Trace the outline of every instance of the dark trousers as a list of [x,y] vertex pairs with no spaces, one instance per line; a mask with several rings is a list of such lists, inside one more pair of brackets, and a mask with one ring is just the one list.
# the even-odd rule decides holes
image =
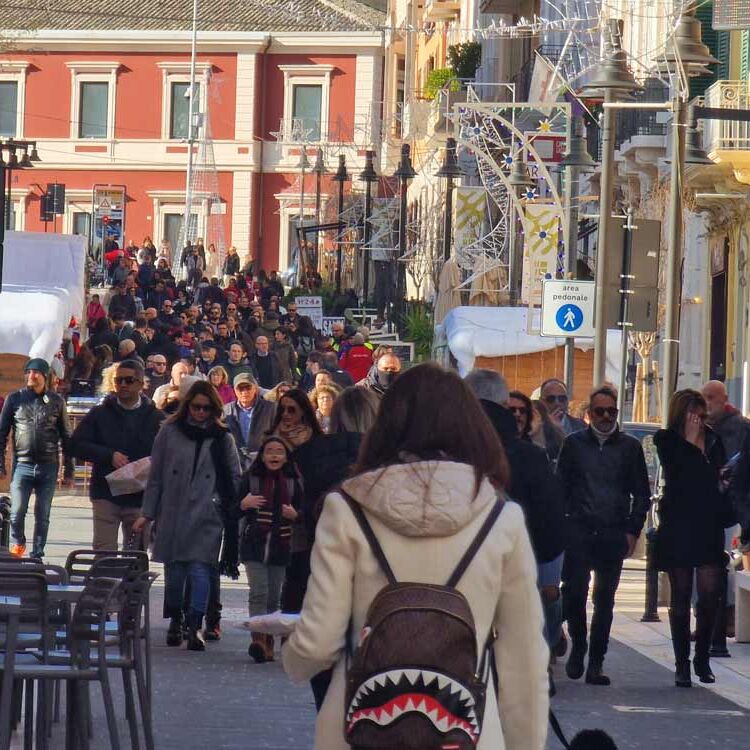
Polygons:
[[310,573],[310,562],[311,550],[292,553],[290,564],[287,568],[283,587],[281,604],[282,612],[289,613],[297,613],[301,611]]
[[581,555],[568,549],[565,556],[562,574],[563,615],[568,624],[568,630],[574,649],[585,652],[587,644],[587,618],[586,609],[591,573],[595,574],[592,597],[594,608],[590,629],[589,648],[589,663],[600,666],[603,662],[607,649],[613,617],[615,594],[618,587],[623,564],[623,559],[607,560],[597,559],[585,554]]

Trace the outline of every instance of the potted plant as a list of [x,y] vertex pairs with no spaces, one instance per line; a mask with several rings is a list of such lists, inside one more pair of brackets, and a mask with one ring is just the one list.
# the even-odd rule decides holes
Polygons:
[[451,68],[436,68],[429,72],[425,81],[422,93],[423,98],[432,102],[437,97],[439,93],[447,87],[448,91],[456,91],[460,90],[460,82],[458,81],[454,72]]

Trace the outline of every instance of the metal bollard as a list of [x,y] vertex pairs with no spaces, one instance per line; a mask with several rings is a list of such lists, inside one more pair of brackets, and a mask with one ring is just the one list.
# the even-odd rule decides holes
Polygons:
[[728,584],[728,572],[725,566],[723,571],[722,582],[722,590],[719,598],[717,615],[715,620],[710,651],[710,656],[714,658],[729,658],[731,655],[727,647],[726,631],[727,625],[727,606]]
[[10,499],[6,496],[0,496],[0,548],[8,548],[10,539],[10,518],[11,504]]
[[645,607],[641,622],[660,622],[660,618],[658,614],[658,602],[659,572],[656,565],[655,553],[657,529],[651,525],[645,533],[646,543],[646,577],[645,600]]

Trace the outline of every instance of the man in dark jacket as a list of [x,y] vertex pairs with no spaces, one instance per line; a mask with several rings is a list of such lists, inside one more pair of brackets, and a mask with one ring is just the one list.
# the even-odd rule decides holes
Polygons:
[[507,489],[510,496],[522,506],[538,566],[540,592],[545,614],[545,635],[551,648],[560,640],[562,617],[560,594],[560,577],[564,548],[564,511],[560,487],[553,474],[545,450],[527,441],[519,438],[514,414],[506,407],[510,392],[501,374],[485,369],[475,369],[466,376],[465,381],[478,397],[481,405],[496,431],[505,451],[510,467],[511,484]]
[[257,380],[248,372],[242,372],[233,379],[236,400],[225,406],[224,415],[226,423],[234,439],[239,452],[243,470],[248,469],[266,434],[271,427],[275,414],[275,404],[262,398]]
[[565,671],[572,680],[583,676],[587,644],[586,607],[590,576],[594,571],[593,605],[588,666],[585,682],[596,685],[610,685],[610,679],[602,672],[613,616],[614,601],[624,559],[632,554],[651,502],[647,469],[641,443],[635,438],[619,431],[617,421],[617,397],[610,387],[601,387],[591,394],[589,409],[592,423],[588,429],[570,434],[564,441],[556,469],[563,488],[568,540],[562,576],[563,610],[573,644]]
[[92,462],[93,468],[90,486],[90,497],[93,508],[93,549],[98,550],[116,550],[119,529],[122,525],[124,544],[130,538],[133,524],[140,514],[143,492],[138,492],[113,496],[106,478],[108,474],[137,460],[150,456],[154,441],[165,415],[142,393],[144,384],[144,368],[136,360],[124,360],[118,365],[114,380],[116,392],[101,404],[92,408],[78,425],[71,439],[71,451],[75,457]]
[[565,435],[578,431],[586,429],[586,423],[582,420],[568,414],[569,402],[567,387],[564,382],[555,378],[551,378],[543,382],[540,388],[540,396],[547,408],[550,416],[561,428]]
[[355,386],[365,388],[373,391],[380,398],[382,398],[395,379],[398,377],[402,367],[400,358],[393,352],[382,354],[372,366],[367,376],[362,380],[357,382]]
[[281,364],[275,352],[271,351],[268,337],[264,335],[258,335],[255,341],[255,351],[248,357],[248,361],[256,380],[260,386],[266,389],[272,389],[283,380],[283,372]]
[[7,439],[13,429],[13,472],[10,489],[11,497],[11,554],[24,557],[26,550],[25,519],[31,494],[35,492],[35,522],[31,557],[42,559],[47,537],[52,501],[56,485],[59,465],[59,449],[62,444],[65,465],[64,476],[66,486],[72,481],[73,467],[69,446],[71,430],[64,399],[46,388],[50,365],[40,357],[28,360],[25,369],[27,386],[10,394],[4,403],[0,419],[0,476],[5,476]]

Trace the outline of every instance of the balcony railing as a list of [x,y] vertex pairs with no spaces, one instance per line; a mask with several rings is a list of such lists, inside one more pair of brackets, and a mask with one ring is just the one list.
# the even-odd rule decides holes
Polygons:
[[[703,146],[708,153],[724,150],[750,150],[750,123],[713,120],[703,120]],[[750,109],[750,81],[739,81],[719,80],[706,90],[704,97],[705,105],[709,107],[727,109]]]

